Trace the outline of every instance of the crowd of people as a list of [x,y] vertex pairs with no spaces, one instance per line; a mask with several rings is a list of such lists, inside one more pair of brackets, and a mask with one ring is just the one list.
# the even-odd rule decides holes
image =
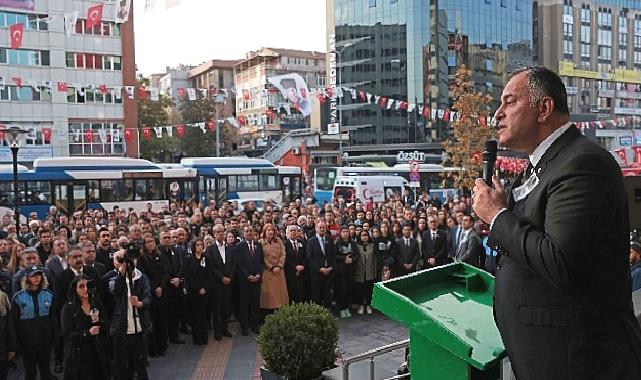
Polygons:
[[22,359],[27,379],[54,379],[50,370],[52,353],[54,373],[63,373],[64,379],[126,379],[135,373],[138,379],[147,379],[148,357],[165,356],[169,344],[186,344],[181,334],[190,334],[194,345],[207,345],[211,330],[216,341],[232,336],[227,324],[233,319],[239,322],[241,335],[257,334],[266,315],[287,303],[312,301],[331,309],[341,318],[372,313],[371,301],[374,282],[453,262],[465,262],[493,273],[496,268],[496,254],[485,245],[489,228],[473,215],[468,197],[441,201],[424,193],[416,201],[398,194],[380,203],[359,200],[349,205],[340,197],[334,204],[316,205],[312,199],[299,199],[279,207],[267,203],[261,211],[250,201],[241,211],[233,202],[185,205],[172,204],[153,211],[150,203],[139,213],[131,209],[89,210],[66,215],[52,206],[46,218],[31,213],[17,231],[10,215],[3,216],[0,237],[0,379],[5,379],[18,354]]

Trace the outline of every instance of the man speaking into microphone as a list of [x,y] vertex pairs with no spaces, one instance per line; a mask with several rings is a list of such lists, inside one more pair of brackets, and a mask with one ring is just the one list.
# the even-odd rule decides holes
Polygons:
[[527,153],[530,163],[524,175],[516,180],[507,196],[500,182],[494,177],[492,190],[483,179],[476,179],[473,196],[473,209],[478,216],[490,225],[489,246],[498,252],[494,302],[495,319],[517,378],[529,380],[641,379],[641,331],[632,309],[629,267],[629,227],[626,197],[620,169],[610,153],[591,142],[570,125],[566,89],[558,75],[545,67],[520,69],[511,75],[501,97],[501,104],[495,114],[499,143],[504,147]]

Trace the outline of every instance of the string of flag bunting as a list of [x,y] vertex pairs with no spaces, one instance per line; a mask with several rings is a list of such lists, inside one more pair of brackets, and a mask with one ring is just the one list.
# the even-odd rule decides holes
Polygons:
[[[188,128],[197,128],[201,130],[203,134],[209,133],[215,133],[217,126],[215,120],[196,123],[188,123],[164,126],[136,128],[125,128],[123,133],[126,141],[129,142],[135,137],[138,132],[145,140],[151,140],[152,137],[159,139],[163,138],[165,134],[169,137],[177,136],[179,138],[183,138]],[[219,121],[230,123],[233,127],[238,127],[236,119],[232,117],[228,117]],[[90,141],[92,136],[89,136]]]

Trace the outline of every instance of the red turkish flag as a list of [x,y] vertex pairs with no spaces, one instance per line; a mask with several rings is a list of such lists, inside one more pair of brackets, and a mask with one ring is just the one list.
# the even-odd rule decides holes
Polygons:
[[100,92],[104,94],[107,93],[108,90],[106,85],[105,84],[101,84],[99,87]]
[[272,110],[270,109],[269,108],[266,112],[266,114],[271,120],[274,116],[274,114]]
[[177,125],[176,128],[176,133],[178,137],[182,138],[184,136],[185,132],[185,126],[183,125]]
[[138,91],[140,100],[141,99],[145,99],[147,95],[146,93],[146,89],[143,85],[142,87],[139,87]]
[[22,45],[24,27],[24,23],[18,23],[10,26],[9,29],[9,34],[10,44],[12,49],[19,49]]
[[244,126],[245,124],[245,118],[242,116],[238,116],[238,118],[237,118],[239,123],[240,123],[241,126]]
[[213,121],[209,121],[207,124],[207,125],[210,130],[210,131],[215,132],[216,127],[216,123]]
[[620,149],[614,151],[621,159],[624,165],[628,165],[625,149]]
[[100,25],[102,17],[103,9],[103,4],[98,4],[89,7],[87,12],[86,29],[90,29],[95,26]]
[[65,82],[58,82],[57,87],[58,91],[61,92],[67,92],[67,83]]
[[407,110],[408,108],[408,102],[404,101],[402,101],[399,108],[402,110]]
[[427,119],[430,118],[431,114],[431,110],[429,106],[424,106],[422,114],[423,117]]
[[125,129],[124,134],[125,140],[129,142],[131,141],[133,137],[133,133],[131,129],[130,128],[126,128],[128,129]]
[[180,98],[185,97],[186,92],[185,88],[178,88],[177,91],[177,93]]
[[12,77],[12,81],[16,84],[17,87],[22,87],[22,79],[19,77]]
[[443,121],[449,121],[449,118],[450,114],[449,110],[446,110],[443,115]]
[[85,141],[86,143],[94,141],[93,140],[93,131],[91,130],[87,130],[84,135]]
[[365,91],[361,90],[359,90],[359,96],[362,101],[367,101],[367,97]]
[[143,136],[145,140],[150,140],[151,134],[150,128],[143,128]]
[[381,97],[379,100],[379,104],[381,108],[381,109],[385,109],[388,99],[387,97]]
[[43,128],[42,131],[43,136],[45,141],[45,143],[49,143],[51,140],[51,135],[52,131],[51,128]]
[[333,98],[333,88],[329,87],[327,89],[326,87],[326,92],[327,96],[331,98],[332,96]]
[[246,89],[244,89],[242,90],[243,98],[246,100],[250,100],[251,96],[250,91]]

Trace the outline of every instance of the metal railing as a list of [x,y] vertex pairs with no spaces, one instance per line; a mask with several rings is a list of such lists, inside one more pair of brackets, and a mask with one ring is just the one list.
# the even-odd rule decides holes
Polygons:
[[374,358],[381,355],[400,349],[405,348],[409,346],[409,339],[382,346],[368,351],[342,360],[342,380],[349,380],[349,365],[369,359],[370,361],[370,373],[369,380],[375,380],[375,363]]

